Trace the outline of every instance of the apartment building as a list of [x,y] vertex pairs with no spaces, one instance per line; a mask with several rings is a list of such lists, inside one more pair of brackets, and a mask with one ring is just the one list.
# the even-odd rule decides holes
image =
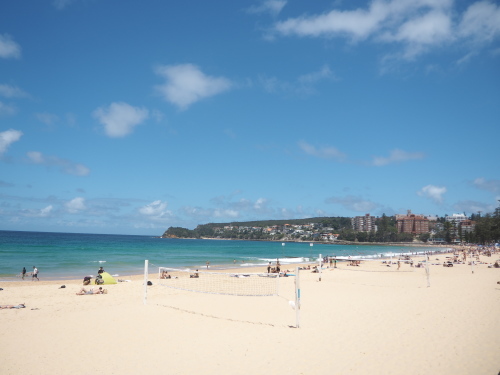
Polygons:
[[367,232],[376,231],[377,227],[375,223],[376,218],[374,216],[370,216],[370,214],[366,214],[363,216],[357,216],[352,218],[351,221],[353,230],[358,231]]
[[429,220],[425,216],[421,215],[416,215],[411,213],[411,210],[408,210],[407,215],[396,215],[397,227],[399,233],[410,233],[416,235],[429,232]]

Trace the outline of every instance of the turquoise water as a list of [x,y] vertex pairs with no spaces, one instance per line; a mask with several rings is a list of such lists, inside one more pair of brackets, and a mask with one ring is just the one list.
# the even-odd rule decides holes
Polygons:
[[88,275],[95,275],[100,266],[113,275],[123,276],[144,273],[144,260],[149,260],[149,272],[157,272],[159,266],[190,269],[203,268],[208,260],[211,268],[245,267],[261,265],[264,269],[269,261],[275,261],[278,257],[283,265],[304,262],[316,262],[319,255],[343,257],[371,257],[388,256],[392,253],[411,253],[429,251],[429,248],[382,246],[329,245],[304,243],[245,241],[165,239],[155,237],[128,235],[78,234],[64,233],[0,231],[0,281],[16,281],[24,266],[29,273],[35,265],[38,269],[40,280],[50,280],[74,278],[78,279]]

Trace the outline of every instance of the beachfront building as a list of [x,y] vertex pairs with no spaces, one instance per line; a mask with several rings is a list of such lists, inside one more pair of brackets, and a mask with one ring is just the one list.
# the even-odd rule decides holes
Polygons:
[[475,228],[475,221],[469,220],[465,220],[460,222],[460,226],[462,237],[462,238],[467,234],[469,234],[473,232]]
[[446,216],[445,219],[446,222],[449,222],[458,226],[461,222],[468,220],[468,217],[464,214],[453,214],[450,216]]
[[375,223],[376,218],[368,213],[363,216],[357,216],[352,218],[351,221],[353,230],[363,232],[367,232],[376,231],[377,227]]
[[411,214],[411,210],[407,210],[407,215],[396,215],[396,218],[398,233],[410,233],[416,235],[429,232],[429,221],[426,216],[420,215]]

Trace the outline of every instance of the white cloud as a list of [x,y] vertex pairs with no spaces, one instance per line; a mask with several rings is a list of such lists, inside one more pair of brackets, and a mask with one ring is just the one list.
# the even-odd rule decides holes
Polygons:
[[28,94],[18,87],[5,84],[0,84],[0,95],[4,97],[11,98],[17,98],[24,97],[28,96]]
[[19,58],[21,55],[21,47],[15,42],[12,39],[9,35],[5,34],[1,35],[0,33],[0,58]]
[[32,151],[27,153],[27,155],[30,161],[35,164],[44,165],[50,167],[54,166],[59,168],[63,173],[68,174],[80,176],[85,176],[90,173],[90,169],[82,164],[72,162],[68,160],[59,158],[54,156],[45,156],[40,152],[36,151]]
[[419,152],[415,152],[411,153],[398,149],[392,150],[389,157],[374,157],[372,163],[375,166],[382,166],[394,163],[398,163],[410,160],[418,160],[424,158],[424,154]]
[[173,65],[161,66],[156,69],[156,73],[167,80],[163,85],[156,86],[156,90],[163,96],[165,100],[177,106],[182,110],[186,109],[191,105],[198,101],[224,92],[228,90],[232,87],[231,81],[223,77],[214,77],[206,75],[195,65],[191,64],[182,64],[178,65]]
[[418,195],[424,197],[428,198],[432,200],[436,203],[441,204],[443,201],[443,195],[447,192],[447,188],[445,187],[436,186],[432,185],[427,185],[417,192]]
[[319,148],[319,149],[312,145],[306,142],[302,141],[299,144],[300,149],[307,154],[324,159],[333,159],[338,161],[342,161],[346,158],[345,154],[334,147],[329,147]]
[[87,209],[85,205],[85,199],[82,197],[76,197],[70,201],[65,203],[66,210],[70,213],[78,213]]
[[12,115],[16,113],[16,108],[12,105],[5,104],[2,102],[0,102],[0,115]]
[[17,130],[9,129],[9,130],[2,132],[0,132],[0,155],[1,155],[6,152],[8,148],[12,143],[16,142],[21,138],[23,134],[22,132]]
[[265,13],[269,13],[274,16],[278,15],[284,7],[286,5],[287,1],[283,0],[266,0],[268,1],[264,1],[259,5],[254,5],[247,9],[247,12],[253,14]]
[[451,15],[440,11],[434,11],[423,15],[423,16],[409,20],[400,26],[393,34],[387,33],[381,39],[389,42],[391,41],[405,43],[405,49],[404,58],[411,59],[425,51],[427,47],[450,41],[453,37],[453,33],[451,21]]
[[169,212],[166,210],[167,206],[167,202],[163,202],[160,200],[156,200],[151,203],[139,208],[139,212],[144,215],[149,216],[161,217],[167,214]]
[[500,6],[488,1],[482,1],[471,4],[464,14],[458,28],[459,35],[466,38],[470,38],[482,42],[487,42],[492,40],[500,35]]
[[93,112],[93,116],[98,119],[99,122],[104,125],[105,133],[110,137],[123,137],[131,133],[135,127],[145,121],[149,116],[149,111],[144,108],[134,107],[126,103],[120,102],[116,102],[105,108],[100,107]]
[[490,42],[500,36],[500,6],[488,1],[480,1],[470,4],[461,16],[455,8],[453,0],[373,0],[366,7],[349,10],[341,10],[335,9],[321,14],[300,16],[276,23],[273,28],[274,35],[307,37],[346,38],[354,42],[367,41],[386,44],[396,44],[402,46],[403,52],[391,56],[410,60],[432,48],[437,48],[445,44],[461,43],[466,39],[470,39],[474,43]]

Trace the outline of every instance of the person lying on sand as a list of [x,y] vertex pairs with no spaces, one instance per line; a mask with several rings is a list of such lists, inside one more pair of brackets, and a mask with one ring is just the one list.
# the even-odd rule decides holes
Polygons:
[[86,289],[82,287],[80,291],[75,294],[78,295],[85,295],[102,294],[106,294],[107,292],[107,290],[106,289],[102,289],[100,286],[98,290],[93,290],[93,288],[87,291]]
[[18,309],[27,307],[24,305],[26,304],[19,304],[17,305],[0,305],[0,309]]

